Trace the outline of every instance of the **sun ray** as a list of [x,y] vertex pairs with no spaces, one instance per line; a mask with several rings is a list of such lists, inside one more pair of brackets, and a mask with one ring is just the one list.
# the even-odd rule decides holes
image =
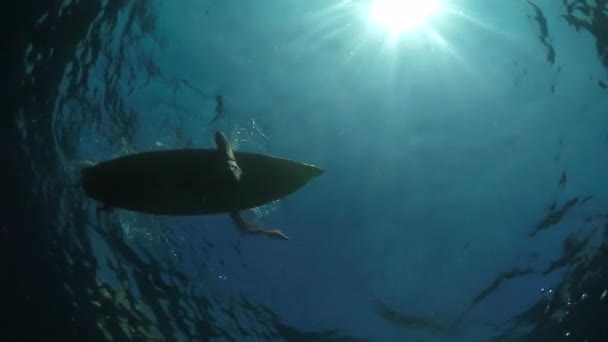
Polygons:
[[306,49],[301,50],[303,56],[315,51],[322,53],[331,53],[334,58],[331,62],[343,62],[342,68],[337,66],[334,75],[341,75],[345,88],[370,81],[361,75],[374,74],[379,82],[394,83],[397,89],[402,89],[405,79],[425,79],[424,70],[429,70],[428,81],[444,84],[443,79],[456,72],[466,74],[470,80],[486,89],[492,88],[492,83],[475,65],[477,56],[469,56],[467,48],[471,43],[469,37],[473,36],[492,43],[497,39],[508,43],[518,37],[514,32],[501,30],[492,23],[479,20],[475,13],[470,13],[450,0],[338,0],[329,6],[321,4],[308,9],[305,14],[295,25],[290,33],[307,42]]

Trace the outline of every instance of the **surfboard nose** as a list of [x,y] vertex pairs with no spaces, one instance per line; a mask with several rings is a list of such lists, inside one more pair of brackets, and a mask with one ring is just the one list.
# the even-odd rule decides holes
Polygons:
[[305,164],[306,168],[301,171],[307,175],[302,175],[303,178],[307,178],[307,181],[303,184],[305,184],[311,181],[315,178],[320,176],[326,171],[316,166],[308,164]]
[[291,193],[302,187],[325,172],[324,170],[314,165],[297,162],[292,162],[289,164],[285,164],[284,169],[279,174],[278,172],[272,176],[276,183],[282,184],[285,188],[285,193]]

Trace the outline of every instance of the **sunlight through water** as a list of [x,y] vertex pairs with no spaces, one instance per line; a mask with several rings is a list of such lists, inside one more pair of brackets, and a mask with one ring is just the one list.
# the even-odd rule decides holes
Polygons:
[[376,0],[370,5],[369,14],[371,18],[375,23],[389,31],[393,35],[398,35],[419,27],[425,25],[432,16],[436,13],[440,6],[439,0]]

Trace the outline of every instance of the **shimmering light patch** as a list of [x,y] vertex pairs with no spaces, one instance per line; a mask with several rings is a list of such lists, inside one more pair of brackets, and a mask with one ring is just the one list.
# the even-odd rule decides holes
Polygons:
[[373,21],[389,30],[393,34],[399,34],[425,24],[440,7],[439,0],[375,0],[371,5],[369,9],[369,13]]

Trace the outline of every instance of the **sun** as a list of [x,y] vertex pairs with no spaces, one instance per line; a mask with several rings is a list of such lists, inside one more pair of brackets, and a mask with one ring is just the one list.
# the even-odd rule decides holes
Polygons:
[[419,27],[426,24],[431,17],[436,13],[440,6],[439,0],[374,0],[371,4],[369,10],[369,14],[371,18],[376,24],[381,26],[388,30],[391,34],[398,35],[405,32]]

